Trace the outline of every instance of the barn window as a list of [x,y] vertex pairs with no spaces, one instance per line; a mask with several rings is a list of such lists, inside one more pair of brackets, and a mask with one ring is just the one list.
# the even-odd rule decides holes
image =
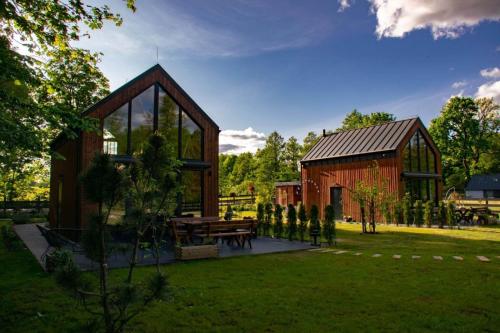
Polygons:
[[181,158],[185,159],[196,160],[202,160],[202,132],[200,128],[193,120],[188,114],[182,111],[181,124],[181,141],[182,147]]

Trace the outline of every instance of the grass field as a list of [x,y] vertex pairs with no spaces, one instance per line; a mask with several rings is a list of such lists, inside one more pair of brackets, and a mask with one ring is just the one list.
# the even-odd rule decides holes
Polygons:
[[[348,332],[363,331],[424,332],[436,331],[449,332],[498,332],[500,327],[500,257],[500,228],[487,228],[464,230],[444,230],[381,226],[377,235],[359,235],[359,225],[338,224],[339,249],[351,251],[343,254],[322,253],[305,251],[290,253],[187,262],[164,266],[174,290],[171,301],[156,304],[132,323],[131,331],[140,332]],[[87,318],[73,299],[56,286],[52,278],[44,273],[26,250],[8,252],[0,245],[0,321],[3,332],[57,332],[78,331]],[[485,255],[492,260],[487,263],[477,261],[475,255]],[[138,274],[145,277],[153,268],[140,268]],[[124,270],[112,271],[115,279],[124,276]],[[432,255],[443,255],[444,261],[433,260]],[[452,259],[453,254],[463,256],[462,262]],[[403,257],[398,260],[392,258],[393,253]],[[422,259],[411,259],[411,255],[420,255]],[[373,253],[383,254],[378,258],[372,258]],[[354,256],[352,252],[363,252],[361,256]]]

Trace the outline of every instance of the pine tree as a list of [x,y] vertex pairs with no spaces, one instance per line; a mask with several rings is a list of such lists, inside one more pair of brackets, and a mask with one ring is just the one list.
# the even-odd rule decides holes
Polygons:
[[403,198],[402,206],[403,214],[403,223],[407,225],[409,227],[413,222],[413,217],[411,203],[411,198],[409,193],[406,193]]
[[327,241],[329,246],[331,246],[335,243],[336,233],[335,218],[334,209],[332,205],[327,205],[325,208],[325,217],[323,227],[323,233]]
[[260,235],[262,234],[262,230],[265,219],[265,212],[264,210],[265,208],[263,203],[259,203],[257,206],[257,223],[258,221],[257,227],[257,231],[259,234]]
[[416,223],[417,227],[421,227],[423,223],[423,208],[422,201],[420,200],[416,200],[415,205],[415,225]]
[[434,206],[432,201],[430,200],[425,203],[424,217],[424,221],[427,227],[432,227],[433,221],[433,212]]
[[438,214],[439,228],[443,228],[443,227],[447,220],[446,213],[446,206],[444,202],[445,201],[440,201],[438,205]]
[[274,236],[279,239],[282,237],[283,229],[283,208],[278,204],[275,205],[274,216]]
[[287,216],[288,234],[288,238],[290,241],[295,239],[296,238],[297,228],[297,213],[295,208],[293,204],[289,204],[288,207]]
[[305,206],[302,202],[299,207],[298,213],[298,217],[300,222],[299,227],[299,231],[300,241],[303,242],[304,242],[304,238],[307,228],[307,222],[308,224],[307,218],[307,214]]
[[314,235],[315,233],[319,237],[321,233],[321,231],[319,219],[319,211],[317,205],[312,205],[311,208],[310,212],[310,216],[309,229],[310,235]]

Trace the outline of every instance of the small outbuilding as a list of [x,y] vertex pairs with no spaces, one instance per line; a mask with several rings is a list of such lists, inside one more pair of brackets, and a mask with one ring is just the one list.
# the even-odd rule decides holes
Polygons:
[[465,193],[466,199],[500,199],[500,174],[489,174],[485,175],[473,175],[467,185],[465,189]]
[[317,205],[322,216],[326,205],[330,204],[334,206],[336,218],[341,219],[345,216],[349,216],[358,221],[360,220],[360,207],[353,197],[352,192],[358,180],[373,184],[374,180],[370,173],[370,167],[375,161],[378,166],[379,178],[387,183],[387,189],[397,199],[401,199],[407,191],[413,200],[431,200],[436,204],[441,197],[441,160],[440,153],[422,122],[419,118],[411,118],[353,130],[339,131],[329,134],[324,134],[317,143],[301,160],[302,198],[308,212],[313,204]]
[[291,181],[289,182],[279,182],[275,183],[275,203],[283,206],[287,206],[292,203],[295,207],[302,199],[301,190],[301,185],[300,181]]

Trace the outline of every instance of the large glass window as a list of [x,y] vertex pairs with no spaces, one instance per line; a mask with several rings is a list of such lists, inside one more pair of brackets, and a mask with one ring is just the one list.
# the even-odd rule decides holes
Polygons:
[[182,115],[181,122],[182,126],[181,133],[181,141],[182,145],[181,154],[181,158],[184,159],[202,160],[202,132],[200,128],[191,118],[188,114],[182,111]]
[[435,164],[435,156],[432,150],[426,141],[424,137],[420,131],[417,131],[408,142],[403,151],[404,167],[404,171],[410,172],[431,173],[436,173]]
[[132,100],[131,117],[131,154],[132,154],[141,150],[142,145],[153,132],[154,112],[154,86],[152,86],[146,90]]
[[[166,137],[168,143],[172,145],[172,151],[179,159],[190,160],[203,160],[203,130],[166,92],[158,83],[150,87],[104,119],[103,132],[103,148],[104,152],[115,155],[132,155],[141,151],[141,147],[154,130],[157,130]],[[157,99],[155,104],[155,95]]]
[[411,162],[410,153],[410,142],[408,142],[403,151],[404,169],[405,170],[411,170],[411,169],[410,160]]
[[167,93],[160,87],[159,89],[158,102],[158,130],[161,134],[165,136],[169,144],[171,143],[174,146],[172,147],[177,157],[178,153],[178,148],[179,132],[178,134],[179,126],[179,107]]
[[183,170],[181,173],[182,197],[182,215],[202,216],[202,171],[198,170]]
[[419,170],[419,165],[418,146],[418,135],[417,133],[411,138],[410,143],[410,147],[411,157],[410,155],[411,171],[414,172],[418,172]]
[[128,103],[127,103],[109,115],[104,119],[103,130],[103,149],[104,153],[115,155],[126,155],[127,153],[128,120]]

